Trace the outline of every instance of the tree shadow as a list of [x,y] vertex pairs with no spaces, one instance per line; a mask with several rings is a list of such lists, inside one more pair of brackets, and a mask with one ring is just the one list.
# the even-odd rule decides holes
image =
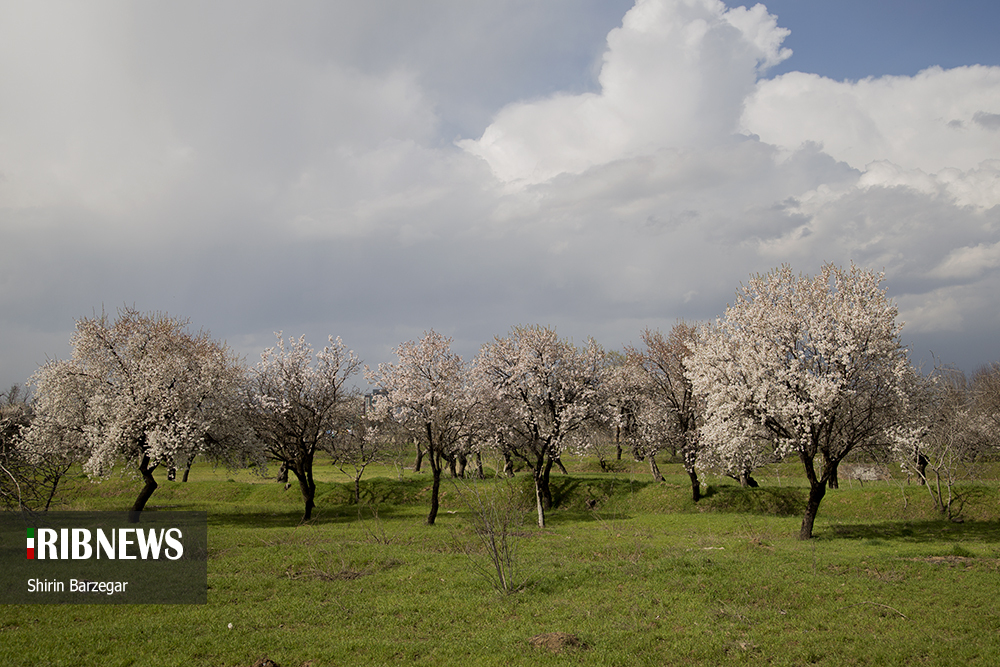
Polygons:
[[213,510],[208,513],[208,525],[254,528],[292,528],[302,525],[316,526],[323,525],[344,525],[378,519],[388,519],[402,517],[415,517],[412,507],[395,507],[391,505],[377,505],[374,514],[366,503],[359,509],[357,504],[331,505],[317,506],[313,512],[313,517],[308,521],[302,522],[302,510],[278,511],[225,511]]
[[609,502],[624,498],[654,483],[652,481],[624,480],[613,478],[602,478],[562,476],[550,480],[550,488],[552,495],[554,508],[573,510],[581,509],[588,511],[604,506]]
[[707,507],[714,511],[734,513],[759,514],[775,516],[799,516],[805,511],[807,499],[806,490],[793,487],[763,487],[713,486],[709,485],[702,495],[699,506]]
[[934,520],[885,522],[873,524],[836,524],[816,532],[817,539],[876,540],[889,540],[913,543],[968,541],[1000,542],[1000,521],[968,521],[959,523],[943,520]]
[[[580,523],[587,523],[596,521],[598,518],[593,511],[582,510],[578,509],[567,509],[555,508],[545,513],[545,519],[546,527],[553,527],[561,525],[570,525]],[[617,518],[630,518],[632,517],[619,516]]]

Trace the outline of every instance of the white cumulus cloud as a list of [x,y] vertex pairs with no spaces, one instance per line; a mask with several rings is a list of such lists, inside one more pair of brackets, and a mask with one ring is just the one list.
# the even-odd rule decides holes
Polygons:
[[925,70],[914,76],[891,76],[839,82],[813,74],[792,72],[759,83],[755,92],[747,99],[742,121],[744,131],[758,135],[763,141],[787,148],[796,148],[806,142],[819,143],[828,154],[859,169],[876,160],[889,161],[905,169],[919,169],[933,174],[947,168],[967,170],[1000,155],[1000,135],[991,119],[1000,112],[1000,68],[976,65],[946,70],[936,67]]
[[639,0],[624,18],[621,27],[609,32],[598,92],[575,95],[559,94],[540,100],[515,103],[504,107],[479,139],[459,142],[464,149],[485,159],[500,180],[520,184],[541,183],[561,173],[579,174],[592,166],[647,153],[663,147],[687,147],[725,140],[736,130],[745,97],[753,90],[759,72],[791,55],[780,43],[788,31],[778,27],[775,18],[761,5],[728,9],[720,0]]

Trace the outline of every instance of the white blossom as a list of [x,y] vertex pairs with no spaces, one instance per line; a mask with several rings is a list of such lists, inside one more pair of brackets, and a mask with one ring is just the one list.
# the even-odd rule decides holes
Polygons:
[[[750,279],[720,321],[702,329],[701,340],[692,356],[688,373],[696,391],[705,400],[705,420],[700,432],[705,446],[713,448],[720,459],[734,459],[765,437],[773,441],[779,455],[798,455],[811,485],[810,500],[800,537],[810,538],[814,516],[827,484],[836,484],[836,469],[840,461],[856,447],[884,442],[886,429],[896,423],[906,400],[905,383],[912,370],[899,337],[901,324],[896,321],[897,309],[880,285],[883,275],[853,266],[847,271],[827,263],[815,277],[795,276],[787,265]],[[823,467],[818,473],[812,461],[821,454]]]
[[351,395],[347,383],[360,367],[360,360],[339,338],[329,337],[327,346],[316,353],[303,336],[284,341],[281,332],[276,332],[276,345],[264,350],[260,361],[250,372],[246,390],[247,412],[253,427],[269,458],[279,462],[295,475],[299,483],[305,506],[304,520],[310,519],[314,503],[316,486],[312,471],[313,460],[316,452],[351,416],[343,413]]
[[472,412],[474,406],[467,388],[467,367],[460,356],[450,351],[451,339],[431,330],[418,342],[409,341],[401,344],[395,351],[399,362],[395,364],[380,364],[377,370],[366,369],[366,378],[385,393],[376,397],[373,421],[395,420],[423,444],[427,451],[432,468],[433,480],[431,507],[427,520],[427,524],[434,524],[437,516],[442,462],[454,459],[467,444],[474,424]]
[[80,461],[88,475],[107,476],[121,461],[136,464],[148,485],[132,510],[139,511],[157,485],[151,473],[160,464],[176,467],[186,464],[199,454],[237,466],[255,459],[256,453],[241,415],[240,390],[243,377],[243,367],[225,344],[213,340],[206,332],[188,333],[186,322],[161,313],[146,314],[125,306],[113,322],[103,313],[98,317],[79,319],[71,341],[73,351],[71,360],[47,362],[30,379],[35,388],[37,418],[24,437],[26,449],[39,455],[56,454]]
[[570,342],[559,338],[554,329],[538,326],[519,326],[513,328],[508,336],[495,338],[493,342],[483,346],[473,365],[473,390],[483,405],[493,406],[499,436],[512,453],[522,459],[532,468],[536,487],[536,501],[539,525],[544,527],[544,506],[552,503],[548,488],[548,470],[558,461],[570,435],[577,431],[589,420],[596,418],[605,406],[604,385],[607,375],[604,350],[592,339],[580,350]]

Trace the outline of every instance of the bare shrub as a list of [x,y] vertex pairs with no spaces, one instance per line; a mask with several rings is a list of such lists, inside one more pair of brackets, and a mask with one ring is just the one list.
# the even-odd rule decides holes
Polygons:
[[523,486],[508,478],[499,478],[489,483],[456,480],[456,487],[469,512],[470,523],[479,543],[485,551],[485,558],[471,548],[466,548],[465,552],[476,572],[483,576],[499,593],[510,594],[522,589],[526,582],[518,551],[519,541],[529,502]]

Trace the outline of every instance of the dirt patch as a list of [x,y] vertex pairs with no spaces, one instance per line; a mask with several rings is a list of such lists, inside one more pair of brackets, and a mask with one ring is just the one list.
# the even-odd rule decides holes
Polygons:
[[[257,659],[251,667],[282,667],[277,663],[266,656]],[[311,659],[301,664],[301,667],[313,667],[314,663]]]
[[586,649],[587,645],[577,636],[569,633],[561,632],[552,632],[538,635],[530,639],[529,643],[533,646],[544,648],[554,652],[558,653],[567,648],[575,648]]

